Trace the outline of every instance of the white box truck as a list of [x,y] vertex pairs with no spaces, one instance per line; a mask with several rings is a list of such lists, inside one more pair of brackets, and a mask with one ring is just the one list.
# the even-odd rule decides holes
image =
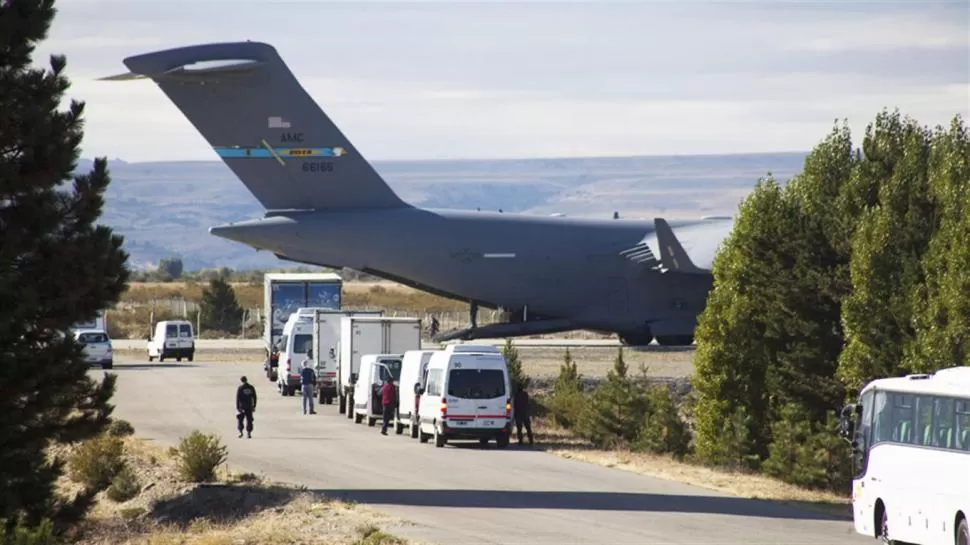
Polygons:
[[300,308],[316,307],[340,310],[342,303],[342,278],[334,273],[266,273],[264,277],[264,333],[265,353],[264,370],[269,380],[276,381],[279,352],[277,345],[281,337],[283,328],[290,316]]
[[337,395],[337,377],[341,328],[341,318],[345,316],[369,316],[378,317],[383,316],[384,310],[348,310],[314,309],[312,320],[312,343],[313,353],[312,357],[317,377],[317,392],[320,404],[332,404],[334,399]]
[[353,414],[353,397],[355,384],[359,373],[361,356],[368,354],[402,354],[409,350],[421,349],[421,319],[409,317],[384,317],[346,316],[341,318],[341,333],[338,366],[339,383],[338,388],[339,412],[351,418]]

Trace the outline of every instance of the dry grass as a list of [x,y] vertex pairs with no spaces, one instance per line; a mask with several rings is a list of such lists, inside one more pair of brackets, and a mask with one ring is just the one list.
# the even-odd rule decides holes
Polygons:
[[[364,536],[363,529],[402,522],[384,516],[359,505],[326,498],[321,494],[298,487],[268,482],[256,475],[233,473],[224,467],[220,468],[218,482],[207,485],[188,484],[178,480],[173,457],[166,451],[144,440],[129,436],[125,441],[127,462],[134,470],[143,488],[137,496],[123,503],[111,502],[103,493],[71,542],[80,545],[95,545],[120,543],[146,545],[247,545],[284,543],[292,545],[328,544],[347,545],[360,543]],[[68,495],[79,486],[63,478],[60,486]],[[386,543],[406,543],[400,540]]]
[[[689,376],[693,371],[693,359],[694,351],[690,349],[663,349],[658,346],[638,350],[624,349],[624,358],[631,370],[637,371],[642,363],[647,367],[648,376],[678,378]],[[525,373],[541,382],[553,380],[558,376],[560,366],[566,349],[555,347],[517,347]],[[582,376],[591,379],[603,379],[613,366],[617,351],[616,347],[571,347],[570,351]],[[233,363],[244,362],[263,362],[265,357],[263,349],[236,349],[198,350],[195,360],[203,362]],[[115,357],[121,360],[147,361],[144,348],[140,347],[135,350],[115,349]]]
[[588,442],[569,431],[557,428],[544,419],[537,419],[534,423],[537,446],[541,446],[545,452],[566,458],[600,465],[652,477],[701,487],[739,497],[779,502],[843,517],[851,517],[851,502],[849,497],[828,492],[800,488],[766,476],[751,473],[735,472],[720,468],[712,468],[676,460],[669,456],[665,456],[625,451],[610,451],[594,448]]
[[[443,312],[467,309],[467,304],[418,291],[406,286],[390,282],[348,282],[343,284],[343,305],[349,308],[362,307],[372,307],[411,312]],[[121,304],[133,304],[142,305],[150,303],[154,299],[163,300],[184,298],[189,301],[198,302],[206,283],[186,282],[160,283],[156,282],[132,282],[121,298]],[[244,282],[232,283],[239,305],[245,308],[261,307],[263,303],[263,285]]]

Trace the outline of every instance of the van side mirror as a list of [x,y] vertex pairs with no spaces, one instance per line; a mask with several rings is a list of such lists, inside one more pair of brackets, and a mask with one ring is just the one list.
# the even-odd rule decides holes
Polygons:
[[840,436],[847,441],[852,441],[856,430],[856,416],[860,411],[860,405],[856,404],[853,404],[843,407],[840,417]]

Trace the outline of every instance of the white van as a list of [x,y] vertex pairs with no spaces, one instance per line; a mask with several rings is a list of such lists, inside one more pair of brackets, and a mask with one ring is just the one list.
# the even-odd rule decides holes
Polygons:
[[[366,354],[361,356],[359,372],[353,391],[353,415],[355,423],[359,423],[366,417],[368,426],[373,426],[383,415],[383,410],[380,390],[386,377],[390,377],[395,387],[399,386],[403,354]],[[395,391],[395,398],[399,395]]]
[[437,447],[442,447],[451,439],[478,439],[483,446],[493,437],[500,449],[509,445],[512,426],[512,396],[506,358],[495,350],[482,348],[483,352],[479,352],[470,345],[449,345],[443,350],[433,353],[427,367],[428,373],[424,389],[419,389],[419,441],[426,442],[433,436]]
[[[279,341],[279,354],[277,380],[278,391],[285,396],[294,396],[300,389],[302,363],[312,351],[313,339],[313,315],[311,310],[309,314],[299,311],[292,313],[284,326]],[[306,309],[298,309],[302,311]]]
[[172,357],[179,361],[184,357],[193,362],[195,348],[193,328],[191,322],[184,320],[169,320],[156,323],[154,334],[147,347],[148,362],[153,361],[157,357],[159,362]]
[[104,369],[111,369],[113,366],[113,351],[111,341],[106,331],[98,329],[81,329],[73,331],[76,342],[83,347],[83,352],[86,362],[90,364],[98,364]]
[[432,355],[437,350],[408,350],[403,355],[398,392],[398,406],[395,418],[395,433],[399,434],[403,433],[404,428],[408,426],[412,438],[418,438],[417,415],[418,411],[419,389],[424,387],[427,374],[427,366]]

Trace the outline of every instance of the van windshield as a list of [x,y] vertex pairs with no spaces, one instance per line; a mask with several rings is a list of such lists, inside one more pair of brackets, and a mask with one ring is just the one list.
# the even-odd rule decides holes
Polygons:
[[449,374],[448,389],[448,395],[465,399],[490,399],[506,396],[504,373],[498,369],[452,369]]
[[298,334],[293,337],[293,353],[304,354],[308,353],[312,345],[312,335],[306,334]]

